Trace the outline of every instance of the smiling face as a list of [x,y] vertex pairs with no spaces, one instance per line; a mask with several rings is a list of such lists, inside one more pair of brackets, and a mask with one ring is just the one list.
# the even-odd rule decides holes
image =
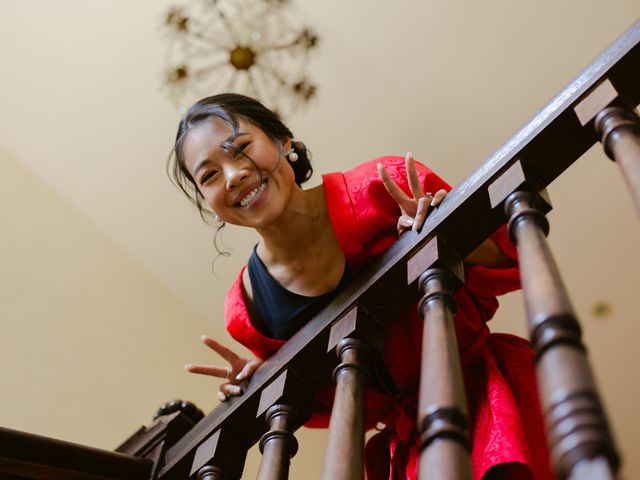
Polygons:
[[265,228],[277,221],[284,212],[296,187],[294,171],[284,157],[284,153],[290,148],[290,138],[279,142],[273,140],[260,129],[251,123],[242,119],[239,120],[238,136],[234,136],[231,126],[219,118],[210,117],[190,129],[186,137],[183,148],[184,164],[194,180],[205,201],[221,220],[233,224],[257,228]]

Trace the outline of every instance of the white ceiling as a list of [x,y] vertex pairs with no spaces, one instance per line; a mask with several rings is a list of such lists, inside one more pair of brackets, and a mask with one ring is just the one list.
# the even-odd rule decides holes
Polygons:
[[[375,156],[410,151],[453,184],[464,178],[640,16],[638,0],[599,1],[581,0],[522,2],[491,0],[482,2],[349,0],[338,2],[292,1],[293,15],[316,30],[321,41],[310,65],[310,75],[320,90],[307,109],[287,119],[294,133],[313,151],[316,173],[311,183],[319,182],[319,174],[344,169]],[[168,5],[181,2],[138,0],[103,2],[81,0],[47,1],[4,0],[0,26],[0,150],[24,163],[123,250],[190,307],[209,319],[215,333],[222,323],[222,298],[256,238],[252,234],[229,228],[224,237],[235,252],[213,264],[212,231],[201,222],[196,212],[168,181],[164,168],[180,114],[161,87],[166,47],[159,28]],[[633,365],[637,365],[637,286],[639,227],[615,166],[595,149],[549,189],[557,210],[551,214],[553,244],[577,309],[585,323],[587,337],[622,440],[637,443],[632,434],[640,429],[639,414],[633,409],[640,399]],[[497,328],[521,330],[518,298],[508,298]],[[610,317],[597,320],[590,311],[598,300],[612,303]]]

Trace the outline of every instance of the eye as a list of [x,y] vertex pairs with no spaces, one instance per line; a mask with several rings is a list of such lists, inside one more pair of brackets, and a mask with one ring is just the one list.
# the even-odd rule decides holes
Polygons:
[[232,152],[233,158],[237,158],[239,156],[246,156],[245,151],[249,146],[252,142],[244,142],[237,146],[233,146],[232,148]]
[[216,170],[209,170],[201,176],[199,182],[200,186],[203,186],[219,172]]

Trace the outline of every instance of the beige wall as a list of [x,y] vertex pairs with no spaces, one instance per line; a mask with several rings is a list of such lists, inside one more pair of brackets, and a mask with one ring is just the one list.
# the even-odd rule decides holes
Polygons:
[[[216,405],[216,382],[206,378],[189,375],[182,368],[189,361],[209,361],[213,356],[198,344],[200,334],[218,329],[188,308],[123,252],[99,230],[5,151],[0,151],[0,226],[0,379],[2,387],[0,397],[0,426],[112,450],[141,425],[149,423],[157,407],[165,401],[179,397],[193,401],[207,413]],[[324,450],[326,432],[315,430],[298,436],[302,445],[291,472],[294,476],[318,471]],[[255,478],[260,455],[254,447],[247,462],[244,478]]]
[[2,232],[0,236],[0,340],[0,377],[3,385],[0,400],[0,425],[107,448],[112,448],[150,418],[160,403],[178,397],[193,399],[205,409],[213,404],[212,385],[201,383],[184,372],[182,365],[198,356],[198,336],[208,328],[204,319],[197,316],[122,252],[87,220],[62,200],[21,164],[5,152],[0,152],[0,221]]

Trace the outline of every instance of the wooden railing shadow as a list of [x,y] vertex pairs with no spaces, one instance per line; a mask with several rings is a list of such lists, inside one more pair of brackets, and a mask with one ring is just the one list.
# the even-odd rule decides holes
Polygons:
[[[19,438],[21,433],[1,430],[0,471],[25,478],[70,478],[237,479],[242,475],[247,450],[259,441],[263,455],[259,479],[287,478],[289,461],[298,447],[293,433],[309,416],[314,392],[329,382],[332,370],[337,383],[323,479],[362,478],[362,402],[365,385],[365,356],[375,356],[382,348],[384,327],[399,309],[420,298],[426,333],[443,340],[423,349],[421,385],[435,385],[434,378],[446,378],[443,389],[421,388],[417,423],[423,448],[420,459],[420,479],[427,469],[434,478],[444,478],[438,469],[448,472],[447,478],[470,478],[464,395],[454,334],[451,294],[461,280],[461,261],[506,221],[518,249],[530,338],[537,356],[537,372],[554,468],[560,478],[615,478],[619,460],[584,351],[578,323],[545,239],[548,226],[545,214],[551,207],[544,189],[599,140],[620,167],[640,214],[640,123],[634,109],[640,102],[640,22],[635,23],[528,123],[451,192],[419,233],[408,232],[266,362],[244,388],[244,394],[220,405],[192,427],[177,411],[140,430],[118,449],[127,455],[102,452],[106,463],[124,460],[130,472],[119,477],[78,467],[75,476],[57,477],[39,473],[49,469],[44,451],[55,446],[40,438],[39,453],[25,454],[4,447],[6,439]],[[76,447],[65,444],[59,447],[72,452]]]

